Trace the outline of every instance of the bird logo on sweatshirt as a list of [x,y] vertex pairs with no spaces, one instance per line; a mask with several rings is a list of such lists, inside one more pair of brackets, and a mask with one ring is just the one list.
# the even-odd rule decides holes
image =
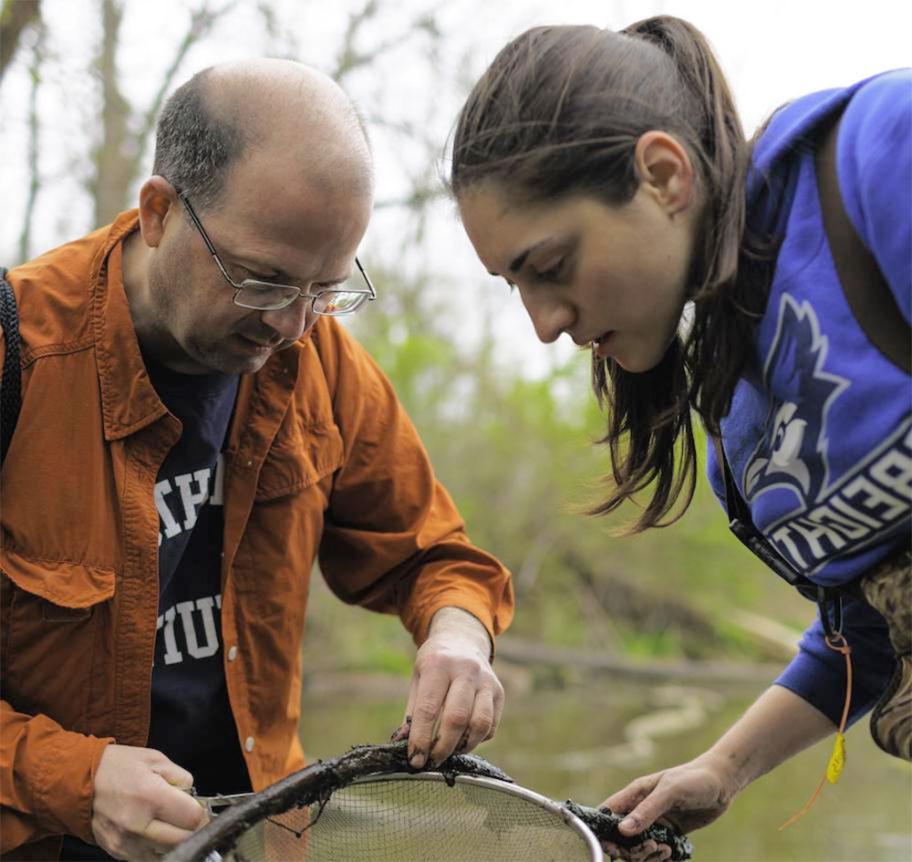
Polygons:
[[832,403],[849,384],[849,380],[825,371],[828,346],[827,336],[821,334],[817,316],[808,302],[799,303],[788,294],[782,294],[778,326],[766,360],[763,377],[769,381],[775,368],[777,385],[766,424],[767,430],[748,460],[743,477],[743,485],[748,502],[774,488],[788,488],[795,494],[800,509],[819,499],[828,484],[827,437],[827,414]]

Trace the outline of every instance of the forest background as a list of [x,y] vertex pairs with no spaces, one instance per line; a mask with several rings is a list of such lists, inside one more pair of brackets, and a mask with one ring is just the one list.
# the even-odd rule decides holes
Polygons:
[[[474,541],[497,555],[514,572],[518,611],[514,625],[498,645],[498,667],[510,695],[590,685],[596,672],[609,688],[617,678],[767,682],[791,654],[814,609],[770,574],[729,535],[722,509],[702,481],[689,511],[673,526],[631,538],[613,535],[636,511],[596,520],[582,513],[602,495],[607,456],[595,443],[605,426],[589,389],[590,355],[567,344],[539,345],[517,299],[482,271],[440,182],[446,171],[446,147],[458,109],[472,84],[506,41],[536,23],[587,23],[617,29],[646,16],[668,12],[690,19],[710,37],[732,85],[748,135],[779,105],[795,96],[907,64],[912,5],[886,0],[747,4],[704,0],[575,0],[492,3],[481,0],[155,0],[3,0],[0,7],[1,199],[0,264],[11,266],[107,222],[133,203],[151,164],[154,120],[167,94],[199,69],[219,61],[265,55],[303,59],[335,77],[355,99],[367,122],[376,158],[379,198],[361,255],[380,297],[350,326],[387,372],[422,436],[439,476],[453,495]],[[304,635],[309,684],[346,677],[397,680],[392,691],[405,691],[415,649],[396,620],[350,609],[334,599],[316,578]],[[909,858],[911,827],[892,818],[881,858]],[[347,709],[332,720],[349,742],[364,741],[365,714]],[[765,845],[736,858],[806,858],[792,847]],[[820,846],[840,845],[828,858],[855,858],[844,841],[821,831]],[[912,798],[907,773],[901,774],[897,806]],[[728,860],[744,840],[740,832],[716,857]],[[396,726],[399,693],[383,721]],[[576,792],[593,794],[611,789],[600,784]]]
[[[351,93],[367,120],[376,154],[380,194],[362,255],[382,298],[351,326],[388,373],[420,432],[440,477],[454,496],[475,542],[497,554],[514,573],[519,611],[510,636],[628,659],[780,658],[791,651],[810,611],[728,536],[723,514],[703,482],[687,515],[674,526],[632,539],[611,535],[633,512],[598,521],[581,513],[600,496],[608,460],[595,444],[604,425],[588,386],[589,356],[568,344],[539,345],[515,297],[483,272],[461,231],[440,179],[446,174],[445,149],[458,108],[472,83],[505,41],[535,23],[587,23],[618,28],[650,14],[669,13],[689,18],[708,34],[733,85],[749,133],[778,104],[805,91],[844,83],[903,62],[912,12],[892,3],[767,3],[762,19],[746,25],[741,4],[637,0],[510,3],[356,0],[329,2],[263,0],[3,0],[0,22],[0,94],[3,104],[0,259],[7,267],[102,224],[131,205],[151,163],[155,118],[166,94],[194,72],[216,61],[259,55],[300,58],[330,73]],[[394,621],[349,613],[317,589],[307,632],[334,667],[409,671],[413,647]],[[876,51],[865,36],[877,32]]]

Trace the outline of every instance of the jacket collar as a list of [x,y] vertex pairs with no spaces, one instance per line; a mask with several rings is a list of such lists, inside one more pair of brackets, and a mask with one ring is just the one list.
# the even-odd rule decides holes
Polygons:
[[95,347],[102,403],[105,439],[109,441],[125,437],[152,423],[168,412],[153,388],[142,358],[123,283],[122,264],[123,240],[138,228],[138,211],[134,209],[123,213],[111,224],[102,246],[95,258],[90,276],[92,295],[92,323],[95,334]]

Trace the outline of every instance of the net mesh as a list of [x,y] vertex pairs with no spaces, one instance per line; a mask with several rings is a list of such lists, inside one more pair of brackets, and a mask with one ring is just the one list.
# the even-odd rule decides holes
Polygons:
[[485,859],[510,860],[557,860],[567,862],[602,859],[601,853],[583,826],[566,812],[518,793],[513,786],[495,787],[481,779],[457,777],[452,787],[441,776],[429,774],[424,779],[384,777],[363,780],[336,791],[321,810],[319,803],[268,818],[241,834],[233,849],[220,857],[228,862],[329,862],[333,860],[431,860],[435,862],[477,862]]

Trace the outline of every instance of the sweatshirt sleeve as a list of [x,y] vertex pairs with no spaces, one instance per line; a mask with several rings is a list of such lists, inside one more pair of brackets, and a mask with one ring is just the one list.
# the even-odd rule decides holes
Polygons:
[[912,321],[912,166],[912,69],[903,69],[875,77],[858,89],[846,108],[840,124],[837,154],[837,169],[840,187],[847,213],[861,240],[874,256],[907,322]]
[[[871,709],[890,681],[895,663],[895,656],[891,648],[887,628],[881,615],[860,598],[845,598],[843,606],[843,634],[850,648],[853,668],[853,682],[848,724],[852,723]],[[799,645],[799,653],[775,682],[799,695],[826,715],[837,727],[842,714],[846,692],[847,672],[845,657],[825,644],[823,627],[819,615],[803,635]]]
[[94,842],[91,824],[95,773],[105,747],[112,741],[67,731],[45,715],[32,716],[20,713],[5,700],[0,702],[0,854],[5,854],[22,845],[51,835],[71,834],[89,842]]
[[321,356],[333,396],[335,418],[344,442],[344,463],[335,475],[319,554],[320,568],[331,589],[344,601],[382,612],[397,613],[418,644],[426,638],[432,616],[442,607],[453,606],[470,612],[486,627],[491,640],[508,626],[513,614],[513,594],[509,572],[492,556],[472,544],[450,496],[435,476],[426,451],[387,378],[363,348],[338,325],[326,326],[319,332]]

